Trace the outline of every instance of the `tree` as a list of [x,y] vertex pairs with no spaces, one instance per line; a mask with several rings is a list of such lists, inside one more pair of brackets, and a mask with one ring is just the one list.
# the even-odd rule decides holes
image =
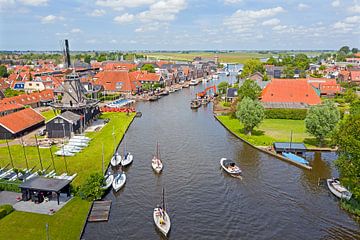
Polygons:
[[340,173],[341,180],[344,185],[349,187],[355,199],[360,200],[360,186],[359,182],[360,170],[360,114],[350,114],[350,116],[346,118],[340,123],[338,128],[333,136],[333,141],[338,147],[338,158],[335,163]]
[[247,79],[242,85],[239,89],[238,93],[240,100],[241,100],[246,97],[247,97],[253,100],[257,100],[260,96],[262,91],[260,86],[254,81],[249,79]]
[[359,52],[358,48],[352,48],[351,52],[354,54],[358,53]]
[[107,60],[106,55],[102,54],[101,55],[97,57],[97,61],[100,62],[106,61]]
[[346,60],[346,53],[344,51],[340,51],[337,55],[336,57],[336,61],[339,62],[345,62]]
[[90,55],[86,55],[84,58],[84,62],[90,64],[91,60],[91,56]]
[[151,64],[144,64],[141,68],[142,71],[146,71],[150,73],[155,73],[155,69],[153,65]]
[[266,64],[272,65],[276,65],[275,66],[278,64],[277,60],[273,57],[272,56],[267,60]]
[[360,115],[360,100],[358,100],[353,102],[352,102],[350,106],[350,114],[355,115]]
[[104,180],[104,178],[102,174],[98,173],[94,173],[89,176],[84,184],[80,187],[79,192],[80,195],[82,199],[87,199],[85,200],[93,201],[101,198],[104,192],[102,188]]
[[265,71],[265,69],[263,65],[259,59],[249,59],[245,64],[243,68],[243,70],[240,76],[241,78],[245,78],[251,76],[249,75],[256,73],[254,72],[259,72],[263,74]]
[[265,112],[264,108],[259,101],[255,100],[255,101],[248,97],[244,97],[238,104],[237,107],[236,116],[243,124],[245,133],[251,135],[254,128],[258,126],[261,123],[265,116]]
[[357,94],[355,92],[352,88],[348,88],[345,92],[344,94],[344,98],[345,102],[350,103],[354,102],[357,98]]
[[7,69],[5,65],[0,65],[0,77],[6,77],[4,78],[8,77],[9,73],[8,75]]
[[324,71],[326,68],[326,66],[325,65],[321,65],[319,68],[320,71]]
[[283,74],[284,74],[286,78],[294,78],[295,72],[295,71],[294,67],[290,66],[286,66],[284,69]]
[[306,54],[297,54],[294,59],[294,61],[293,65],[296,69],[303,70],[307,70],[309,68],[310,60],[307,56]]
[[218,92],[221,94],[225,94],[226,93],[226,89],[229,87],[229,83],[224,81],[222,82],[220,82],[217,87],[218,88]]
[[320,147],[321,147],[323,143],[325,138],[331,135],[340,119],[340,115],[339,111],[336,106],[332,101],[327,100],[323,104],[314,106],[311,107],[308,112],[305,121],[306,129],[311,135],[315,136],[318,142]]
[[344,52],[346,54],[350,53],[350,49],[349,46],[344,46],[340,48],[339,52]]

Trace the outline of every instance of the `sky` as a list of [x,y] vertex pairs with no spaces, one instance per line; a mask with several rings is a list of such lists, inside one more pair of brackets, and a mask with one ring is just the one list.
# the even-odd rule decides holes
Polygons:
[[338,49],[344,45],[360,48],[360,0],[280,0],[276,1],[270,0],[67,0],[0,0],[0,50],[61,50],[60,41],[69,38],[71,50],[311,50]]

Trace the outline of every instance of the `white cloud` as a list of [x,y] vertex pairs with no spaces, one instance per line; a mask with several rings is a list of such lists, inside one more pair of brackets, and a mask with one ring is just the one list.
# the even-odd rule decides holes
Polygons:
[[234,4],[243,2],[243,0],[224,0],[224,3],[227,4]]
[[337,22],[333,24],[333,28],[339,32],[345,33],[347,32],[360,30],[359,24],[358,24],[360,21],[360,16],[352,16],[350,17],[346,17],[344,20],[340,21]]
[[340,4],[340,0],[335,0],[330,4],[334,7],[339,7],[341,3]]
[[360,13],[360,4],[355,4],[357,5],[354,5],[348,8],[349,11],[355,13]]
[[276,25],[278,26],[274,26],[272,29],[275,31],[282,31],[286,29],[288,27],[284,25]]
[[279,24],[280,22],[280,20],[276,18],[272,18],[272,19],[267,20],[263,22],[262,23],[263,26],[274,26]]
[[82,32],[81,29],[77,28],[74,28],[69,32],[74,33],[81,33]]
[[302,11],[308,9],[309,7],[309,5],[303,3],[299,3],[297,7],[298,9],[298,10]]
[[180,11],[185,9],[187,7],[187,3],[186,0],[160,0],[162,1],[158,1],[150,6],[149,10],[145,11],[142,12],[138,14],[138,18],[143,21],[152,21],[156,20],[161,21],[170,21],[174,20],[176,16]]
[[227,18],[225,18],[224,23],[229,29],[233,30],[233,32],[238,33],[242,33],[246,32],[253,31],[255,26],[263,19],[270,17],[276,16],[276,15],[285,11],[282,7],[274,7],[276,8],[263,9],[255,11],[256,10],[242,10],[240,9],[236,11],[233,15]]
[[36,6],[46,5],[48,2],[48,0],[18,0],[25,5]]
[[102,9],[96,9],[92,11],[89,15],[94,17],[98,17],[102,16],[106,14],[106,11]]
[[96,5],[106,7],[112,8],[116,10],[121,10],[125,8],[130,8],[144,6],[149,5],[155,2],[155,0],[97,0],[96,3]]
[[15,0],[0,0],[0,11],[10,8],[14,6],[15,6]]
[[117,43],[117,40],[113,39],[109,41],[111,42],[109,43],[114,43],[112,44]]
[[41,23],[45,24],[57,22],[55,21],[61,21],[65,19],[61,16],[49,15],[39,18],[41,19]]
[[134,20],[134,15],[126,13],[120,16],[116,16],[114,19],[114,21],[120,24],[124,23],[128,23]]

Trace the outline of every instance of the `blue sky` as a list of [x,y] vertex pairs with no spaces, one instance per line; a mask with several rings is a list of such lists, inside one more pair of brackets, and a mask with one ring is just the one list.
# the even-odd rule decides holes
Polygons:
[[259,0],[87,0],[0,0],[0,49],[7,50],[60,50],[59,41],[68,37],[72,50],[223,50],[304,49],[339,49],[343,44],[352,47],[360,47],[360,0],[304,0],[300,1],[290,0],[285,1]]

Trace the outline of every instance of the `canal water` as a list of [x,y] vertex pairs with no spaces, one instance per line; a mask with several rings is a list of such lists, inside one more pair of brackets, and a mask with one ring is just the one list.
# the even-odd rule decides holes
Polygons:
[[[174,239],[352,239],[360,239],[360,225],[349,215],[339,208],[338,200],[332,196],[324,185],[318,186],[318,178],[329,178],[336,173],[333,167],[334,153],[308,153],[307,157],[313,166],[313,171],[306,171],[260,152],[245,144],[231,134],[218,123],[213,116],[211,104],[194,111],[189,108],[190,100],[205,86],[202,84],[194,88],[187,88],[154,102],[138,103],[137,110],[143,113],[142,117],[135,119],[119,148],[123,150],[123,143],[134,156],[134,163],[126,169],[127,179],[125,187],[116,193],[111,190],[104,198],[112,201],[110,221],[101,223],[88,223],[83,234],[83,239],[165,239],[155,228],[152,217],[153,208],[161,202],[161,193],[164,186],[166,206],[172,222],[169,238]],[[219,160],[223,157],[234,159],[243,171],[243,180],[230,177],[220,169]],[[160,175],[156,175],[151,168],[151,160],[156,150],[156,141],[160,146],[161,157],[164,163],[164,169]]]

